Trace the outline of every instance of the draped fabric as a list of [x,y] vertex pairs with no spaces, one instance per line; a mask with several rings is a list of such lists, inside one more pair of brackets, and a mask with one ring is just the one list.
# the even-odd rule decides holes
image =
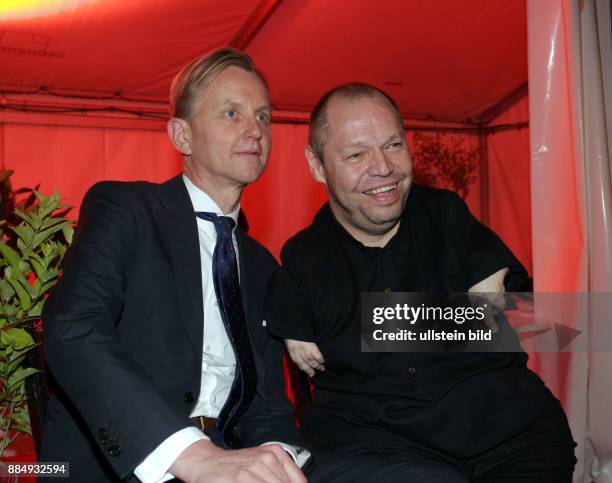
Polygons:
[[[558,0],[550,1],[528,0],[528,10],[531,164],[532,239],[535,290],[541,292],[612,292],[612,237],[609,212],[612,207],[612,183],[610,169],[612,59],[610,29],[610,5],[608,1],[584,0]],[[574,482],[608,483],[612,481],[612,427],[609,414],[612,398],[609,379],[612,368],[611,346],[607,352],[536,354],[531,360],[534,367],[563,402],[577,443],[578,462]],[[604,322],[594,319],[592,302],[577,302],[573,309],[586,323],[589,341],[612,341],[612,331],[608,316]],[[536,317],[548,317],[555,308],[536,304]]]

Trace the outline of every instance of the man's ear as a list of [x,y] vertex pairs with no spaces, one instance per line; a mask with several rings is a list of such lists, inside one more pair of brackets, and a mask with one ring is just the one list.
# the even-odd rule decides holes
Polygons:
[[310,145],[305,147],[305,155],[308,162],[309,168],[312,175],[315,181],[326,184],[326,180],[325,175],[324,168],[323,164]]
[[179,152],[185,156],[188,156],[192,154],[191,141],[191,130],[188,122],[180,118],[172,117],[167,124],[167,132],[174,146]]

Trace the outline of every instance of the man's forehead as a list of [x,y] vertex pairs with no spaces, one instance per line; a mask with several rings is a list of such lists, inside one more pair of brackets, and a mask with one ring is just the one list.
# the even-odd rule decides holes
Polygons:
[[336,124],[345,123],[367,122],[371,115],[375,114],[379,115],[383,113],[395,118],[395,115],[388,103],[380,96],[373,95],[371,96],[364,96],[353,98],[338,96],[331,99],[328,108],[327,116],[329,125],[333,129]]
[[[357,132],[363,129],[374,128],[384,128],[386,124],[384,120],[392,121],[394,128],[394,132],[397,124],[397,119],[393,111],[385,100],[376,96],[367,96],[369,97],[351,98],[342,98],[330,101],[326,122],[328,132]],[[397,134],[401,136],[402,126],[397,126]],[[387,128],[387,136],[395,135],[395,132],[389,133]]]
[[269,108],[270,104],[268,91],[266,85],[255,72],[251,72],[235,66],[229,66],[221,72],[207,85],[202,85],[199,95],[200,99],[207,98],[209,102],[222,106],[232,106],[239,107],[252,102],[257,104],[256,108]]

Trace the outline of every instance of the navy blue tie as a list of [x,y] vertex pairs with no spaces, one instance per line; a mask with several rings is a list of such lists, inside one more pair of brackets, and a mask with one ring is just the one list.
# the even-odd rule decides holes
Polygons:
[[216,244],[212,258],[214,287],[222,319],[236,356],[236,364],[235,377],[228,398],[217,419],[217,429],[220,433],[224,443],[229,448],[240,448],[240,441],[233,430],[248,408],[254,397],[257,383],[257,374],[252,350],[248,334],[239,283],[237,259],[233,243],[232,234],[235,223],[232,218],[205,212],[196,212],[196,216],[213,223],[217,234]]

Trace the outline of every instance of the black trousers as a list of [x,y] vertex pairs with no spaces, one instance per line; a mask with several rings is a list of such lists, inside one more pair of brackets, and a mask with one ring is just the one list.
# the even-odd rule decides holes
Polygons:
[[574,453],[575,444],[565,415],[558,401],[551,397],[539,418],[529,428],[481,454],[468,458],[460,459],[442,456],[433,452],[398,449],[375,454],[346,455],[332,454],[315,454],[313,462],[304,469],[310,483],[527,483],[571,483],[572,475],[576,461]]

